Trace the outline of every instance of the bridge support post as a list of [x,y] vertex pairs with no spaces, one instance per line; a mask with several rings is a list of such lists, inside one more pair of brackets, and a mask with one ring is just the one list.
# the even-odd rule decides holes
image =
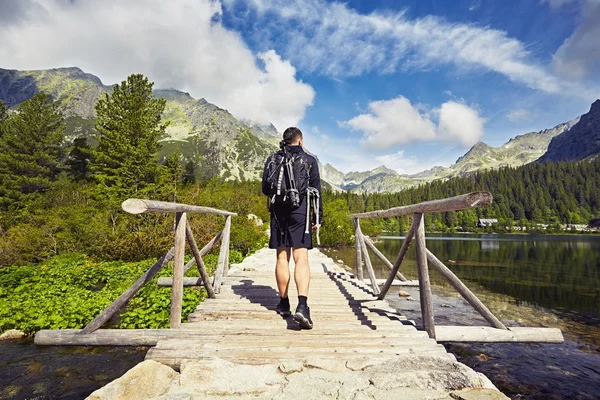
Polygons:
[[175,251],[173,269],[173,279],[172,294],[170,314],[170,328],[180,328],[181,324],[183,289],[184,262],[186,238],[186,230],[187,220],[185,212],[177,212],[176,217],[175,246]]
[[427,252],[425,240],[424,217],[422,213],[415,213],[414,217],[416,221],[418,218],[418,226],[415,237],[418,269],[421,308],[423,325],[430,338],[435,339],[435,332],[434,315],[432,298],[430,281],[427,262]]
[[362,282],[364,278],[363,276],[362,261],[362,255],[360,237],[361,233],[359,219],[355,217],[354,222],[354,226],[355,230],[354,233],[355,237],[356,257],[355,277]]

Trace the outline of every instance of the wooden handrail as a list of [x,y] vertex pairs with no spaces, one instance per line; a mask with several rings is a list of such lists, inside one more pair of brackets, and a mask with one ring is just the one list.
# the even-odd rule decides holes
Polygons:
[[417,213],[444,212],[462,210],[489,205],[492,203],[493,197],[491,193],[487,192],[475,192],[467,194],[449,198],[424,202],[411,205],[396,207],[385,210],[380,210],[349,215],[348,218],[377,218],[381,217],[386,218],[412,214]]
[[122,209],[127,212],[132,214],[136,214],[156,212],[160,212],[164,213],[169,212],[178,212],[215,214],[225,216],[237,216],[237,213],[217,209],[209,207],[198,206],[176,203],[133,198],[125,200],[122,204]]

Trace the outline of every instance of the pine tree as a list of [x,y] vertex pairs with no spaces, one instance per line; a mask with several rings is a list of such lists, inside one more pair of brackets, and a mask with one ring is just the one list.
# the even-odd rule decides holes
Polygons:
[[196,166],[194,162],[195,161],[189,160],[185,165],[183,177],[183,183],[186,185],[192,184],[196,183],[196,175],[195,177],[196,170]]
[[161,122],[161,116],[167,101],[151,97],[153,84],[141,74],[129,75],[128,79],[115,86],[112,93],[99,100],[96,106],[98,139],[98,145],[93,152],[92,169],[100,186],[101,191],[118,200],[134,194],[146,194],[155,190],[160,178],[160,168],[157,157],[160,146],[158,141],[165,133],[166,125]]
[[62,154],[61,145],[65,127],[63,116],[58,107],[48,95],[38,94],[23,103],[18,107],[18,112],[10,116],[1,124],[3,133],[0,139],[0,208],[5,209],[11,207],[22,208],[27,206],[28,202],[39,194],[47,190],[60,171]]
[[72,149],[69,153],[69,157],[66,164],[69,166],[69,172],[75,181],[87,180],[91,177],[91,173],[89,165],[91,160],[92,151],[85,137],[79,137],[74,140]]
[[167,156],[163,165],[164,169],[164,179],[165,183],[164,188],[167,192],[169,200],[176,202],[177,200],[177,191],[183,182],[184,170],[180,163],[181,157],[181,153],[178,148]]

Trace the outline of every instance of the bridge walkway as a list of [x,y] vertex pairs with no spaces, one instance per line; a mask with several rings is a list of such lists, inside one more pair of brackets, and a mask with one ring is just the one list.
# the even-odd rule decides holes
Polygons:
[[[392,308],[385,300],[376,300],[369,287],[351,278],[348,273],[331,259],[316,249],[309,251],[309,261],[311,268],[311,283],[308,301],[314,326],[313,330],[301,330],[293,318],[284,319],[274,310],[279,300],[274,274],[275,251],[265,248],[231,268],[216,299],[205,299],[188,318],[188,322],[182,324],[180,334],[175,337],[159,340],[155,346],[148,351],[146,358],[177,368],[186,359],[199,360],[217,357],[244,364],[270,364],[287,360],[303,361],[314,358],[344,360],[367,358],[373,361],[410,354],[447,356],[450,361],[456,359],[450,354],[424,331],[417,331],[412,322]],[[288,290],[293,312],[296,304],[297,294],[293,278],[293,260],[290,265],[292,280]]]

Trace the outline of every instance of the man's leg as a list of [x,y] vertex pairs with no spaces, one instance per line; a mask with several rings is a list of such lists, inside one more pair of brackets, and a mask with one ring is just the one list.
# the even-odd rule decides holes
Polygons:
[[295,271],[294,275],[298,293],[298,306],[294,318],[300,325],[303,329],[312,329],[313,325],[310,315],[310,311],[307,303],[310,281],[310,269],[308,261],[308,249],[304,248],[293,248],[293,253],[295,264]]
[[277,250],[276,267],[275,272],[277,285],[279,291],[280,301],[277,307],[278,312],[284,317],[288,317],[291,315],[288,294],[289,283],[290,279],[289,266],[289,262],[291,253],[289,248],[282,248]]

